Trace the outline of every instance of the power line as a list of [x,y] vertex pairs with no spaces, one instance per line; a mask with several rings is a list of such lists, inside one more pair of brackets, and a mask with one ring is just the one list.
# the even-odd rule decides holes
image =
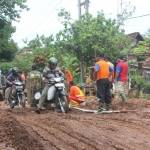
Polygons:
[[126,19],[126,20],[130,19],[134,19],[144,17],[150,16],[150,14],[144,14],[144,15],[132,17]]

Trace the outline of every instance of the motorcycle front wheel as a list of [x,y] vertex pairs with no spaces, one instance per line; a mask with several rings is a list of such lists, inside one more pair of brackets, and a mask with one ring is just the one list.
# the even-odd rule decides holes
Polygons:
[[9,95],[8,101],[10,108],[13,109],[17,104],[16,98],[15,97],[11,95],[10,97]]
[[67,113],[69,110],[69,106],[68,101],[66,96],[60,96],[62,97],[58,97],[58,102],[60,106],[61,110],[63,113]]
[[26,102],[26,100],[25,95],[18,95],[18,97],[19,105],[20,105],[24,108],[25,108]]

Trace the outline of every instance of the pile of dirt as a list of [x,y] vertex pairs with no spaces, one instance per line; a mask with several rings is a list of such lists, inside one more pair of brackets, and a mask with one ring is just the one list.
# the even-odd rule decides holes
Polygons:
[[39,141],[38,141],[30,135],[22,125],[13,117],[12,117],[10,113],[1,113],[0,116],[1,119],[0,124],[0,143],[3,143],[1,144],[2,146],[4,142],[5,144],[5,148],[10,149],[10,147],[14,148],[16,150],[35,150],[39,149],[40,150],[44,150],[42,145],[41,145]]

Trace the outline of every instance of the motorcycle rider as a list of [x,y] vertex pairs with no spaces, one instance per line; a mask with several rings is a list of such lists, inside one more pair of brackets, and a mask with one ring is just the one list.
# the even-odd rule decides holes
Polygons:
[[6,83],[5,98],[7,104],[8,104],[10,96],[14,96],[16,91],[13,85],[15,80],[19,80],[22,81],[21,76],[19,72],[19,69],[17,67],[13,67],[10,74],[6,77]]
[[43,89],[41,97],[37,106],[39,110],[40,109],[45,109],[45,107],[43,106],[46,99],[47,94],[48,90],[52,90],[51,91],[50,93],[51,93],[50,97],[52,97],[52,99],[55,93],[55,87],[48,84],[48,80],[52,78],[60,76],[64,77],[64,75],[60,68],[57,67],[58,61],[55,57],[51,57],[48,61],[48,66],[45,67],[43,71],[43,78],[45,85],[44,89]]

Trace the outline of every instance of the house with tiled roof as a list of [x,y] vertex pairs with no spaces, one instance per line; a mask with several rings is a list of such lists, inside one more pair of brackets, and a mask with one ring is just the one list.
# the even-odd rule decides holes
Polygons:
[[136,47],[139,42],[140,41],[144,41],[144,39],[142,35],[138,32],[134,32],[134,33],[127,34],[127,35],[131,41],[131,48],[132,48]]

